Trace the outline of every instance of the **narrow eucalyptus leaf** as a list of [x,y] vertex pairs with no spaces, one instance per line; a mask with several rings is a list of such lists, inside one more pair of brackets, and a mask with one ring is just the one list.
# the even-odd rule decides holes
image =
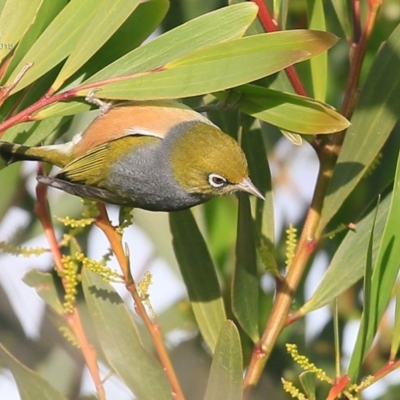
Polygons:
[[99,4],[95,14],[86,25],[81,38],[77,41],[75,46],[56,80],[52,86],[56,91],[64,82],[68,78],[84,64],[93,55],[97,52],[124,22],[139,4],[140,0],[131,0],[127,3],[126,0],[113,0],[113,4],[111,8],[108,0],[98,0]]
[[220,288],[215,269],[204,240],[190,210],[186,210],[169,214],[171,231],[173,236],[173,246],[183,279],[185,283],[196,320],[204,340],[213,353],[214,352],[220,330],[226,319],[224,305]]
[[[90,78],[86,83],[93,82],[112,77],[131,74],[155,69],[184,55],[204,47],[243,36],[247,28],[257,15],[257,6],[252,3],[244,3],[233,6],[225,7],[198,17],[183,24],[174,29],[163,34],[142,46],[125,55]],[[179,42],[179,46],[175,45]]]
[[258,317],[258,296],[259,286],[257,270],[256,247],[255,231],[251,214],[250,203],[247,194],[239,193],[239,211],[237,233],[235,268],[232,283],[232,309],[241,327],[250,337],[254,343],[259,340]]
[[34,23],[41,6],[42,0],[21,0],[17,1],[7,1],[2,9],[0,17],[0,62],[16,47],[18,43],[29,28],[30,25]]
[[[316,290],[310,299],[301,307],[300,311],[302,315],[324,306],[332,301],[336,297],[343,293],[363,276],[366,263],[366,259],[367,255],[365,249],[367,248],[375,214],[375,210],[373,210],[355,224],[355,229],[349,231],[336,252],[329,266]],[[374,236],[372,252],[374,256],[373,261],[376,259],[376,255],[379,249],[390,203],[391,196],[387,196],[380,204],[374,227],[375,232]]]
[[[349,121],[329,105],[311,98],[283,92],[248,84],[233,89],[233,92],[240,93],[238,104],[238,108],[245,113],[266,122],[273,124],[283,130],[303,134],[326,134],[339,132],[349,127]],[[297,144],[301,144],[301,136],[299,142],[298,135],[291,133],[296,139],[292,137],[287,138]]]
[[223,324],[217,343],[211,367],[210,374],[205,395],[204,400],[242,400],[243,396],[242,380],[243,370],[242,350],[239,333],[233,322],[228,320]]
[[19,361],[0,343],[0,356],[1,364],[6,366],[10,369],[17,384],[19,393],[22,400],[66,400],[66,398],[37,373],[34,371],[28,368]]
[[377,333],[381,319],[386,311],[393,292],[399,272],[400,246],[400,207],[398,206],[400,202],[400,153],[399,155],[397,165],[393,191],[386,221],[372,275],[371,285],[366,294],[370,313],[364,327],[360,330],[350,363],[348,371],[348,375],[353,379],[357,378],[359,362],[358,358],[361,354],[361,362],[366,353],[370,348]]
[[144,348],[136,326],[126,306],[116,291],[110,284],[105,282],[96,274],[84,268],[82,275],[82,284],[86,302],[103,352],[112,368],[138,398],[150,400],[159,399],[172,400],[171,389],[165,373],[158,361]]
[[60,300],[55,283],[54,276],[49,273],[44,273],[39,271],[35,269],[32,269],[26,273],[23,280],[27,285],[35,289],[38,295],[43,299],[45,303],[53,309],[57,314],[62,315],[64,311],[64,308]]
[[20,81],[11,93],[15,93],[29,85],[61,62],[69,56],[78,42],[84,40],[84,33],[89,22],[94,16],[101,5],[98,0],[86,0],[83,2],[79,0],[71,0],[52,21],[45,30],[27,52],[8,79],[7,83],[12,82],[23,66],[29,62],[33,62],[34,64]]

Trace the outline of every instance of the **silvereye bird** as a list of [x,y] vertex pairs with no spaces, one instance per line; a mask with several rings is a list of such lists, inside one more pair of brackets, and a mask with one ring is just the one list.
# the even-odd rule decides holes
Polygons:
[[107,203],[141,208],[154,211],[172,211],[185,209],[204,202],[216,196],[228,194],[241,190],[252,194],[262,199],[265,199],[249,179],[246,157],[236,141],[221,130],[205,117],[180,103],[165,102],[146,102],[112,107],[108,112],[95,118],[84,132],[75,136],[69,143],[38,147],[29,147],[0,141],[0,156],[8,163],[24,160],[40,160],[62,167],[61,171],[52,177],[39,176],[38,181],[72,194]]

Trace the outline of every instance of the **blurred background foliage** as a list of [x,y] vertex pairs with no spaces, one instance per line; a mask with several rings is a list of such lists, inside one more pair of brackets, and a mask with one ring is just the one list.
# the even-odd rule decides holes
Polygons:
[[[204,398],[212,358],[199,332],[183,287],[172,245],[167,215],[134,210],[134,227],[128,228],[133,276],[140,281],[147,269],[152,272],[156,282],[150,293],[159,324],[164,332],[174,367],[187,399],[194,400]],[[94,393],[80,352],[67,341],[59,329],[61,322],[47,306],[43,313],[32,314],[26,301],[17,295],[24,295],[24,282],[10,279],[15,269],[22,273],[17,264],[24,263],[23,272],[30,267],[53,273],[52,260],[48,255],[23,260],[5,255],[0,253],[0,342],[23,364],[37,371],[69,399],[91,398],[88,393]],[[318,161],[306,138],[301,146],[296,146],[286,139],[275,126],[265,123],[254,124],[250,117],[240,117],[238,111],[212,111],[207,114],[223,130],[235,136],[245,126],[252,138],[243,137],[243,146],[264,146],[272,176],[275,227],[271,226],[276,264],[283,274],[286,258],[286,231],[291,223],[301,232],[313,191],[318,168]],[[296,343],[300,351],[331,377],[335,376],[335,357],[332,303],[321,314],[312,313],[285,328],[277,341],[254,395],[255,399],[285,399],[290,397],[282,388],[281,377],[300,386],[299,379],[302,370],[287,353],[285,343]],[[18,246],[46,246],[40,225],[34,213],[36,197],[34,191],[35,166],[16,164],[0,171],[1,194],[0,199],[0,239]],[[215,265],[226,305],[230,300],[237,231],[238,200],[231,197],[216,199],[192,211],[206,242]],[[384,198],[392,189],[400,143],[400,127],[396,124],[382,149],[378,164],[355,188],[328,224],[326,232],[334,231],[343,224],[355,223],[376,205],[378,193]],[[349,49],[345,34],[335,12],[333,1],[323,1],[327,31],[336,34],[340,40],[329,52],[329,70],[326,101],[340,111],[349,72]],[[296,292],[292,306],[293,312],[301,307],[310,297],[348,231],[344,229],[334,235],[325,235],[310,262]],[[362,282],[358,281],[337,299],[340,341],[345,369],[357,334],[356,329],[363,307]],[[398,0],[384,0],[367,48],[360,81],[361,88],[379,49],[400,22],[400,5]],[[155,35],[169,30],[191,19],[226,5],[226,0],[173,0]],[[393,302],[379,326],[379,334],[362,367],[361,376],[373,374],[387,362],[393,338]],[[258,320],[262,331],[273,304],[275,294],[274,279],[259,261],[258,272],[261,287]],[[51,215],[79,217],[83,206],[78,199],[59,193],[50,193]],[[45,140],[50,144],[57,136],[67,139],[84,128],[97,112],[91,112],[71,118],[62,119],[56,133]],[[287,7],[286,29],[308,28],[307,1],[282,1]],[[106,253],[106,246],[93,227],[76,235],[82,250],[94,258]],[[381,381],[359,398],[368,399],[398,399],[398,372],[395,378]],[[262,85],[293,91],[282,72],[258,81]],[[295,66],[308,93],[313,94],[310,62],[304,62]],[[129,399],[132,395],[114,375],[109,388],[110,398]],[[239,327],[244,366],[248,365],[253,349],[253,340]],[[327,398],[329,385],[317,385],[316,399]],[[191,107],[197,107],[210,100],[199,96],[186,100]],[[11,375],[3,369],[1,384],[8,389],[13,386]],[[88,312],[81,291],[78,296],[82,315],[87,316]],[[98,343],[92,328],[88,322],[86,328],[93,343]],[[360,1],[361,15],[365,17],[367,6],[366,1]],[[60,238],[65,227],[55,221],[57,232]],[[142,339],[148,340],[143,327],[138,322]],[[227,316],[235,321],[233,311],[227,307]],[[117,210],[110,206],[110,213],[117,219]],[[395,295],[397,286],[386,288]],[[26,326],[37,325],[28,333]],[[267,3],[272,8],[272,0]]]

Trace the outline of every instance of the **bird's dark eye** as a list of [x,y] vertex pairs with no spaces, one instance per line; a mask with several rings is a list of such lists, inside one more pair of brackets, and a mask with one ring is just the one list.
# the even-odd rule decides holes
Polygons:
[[209,184],[214,187],[217,188],[219,188],[225,185],[226,183],[226,179],[216,174],[210,174],[208,178]]

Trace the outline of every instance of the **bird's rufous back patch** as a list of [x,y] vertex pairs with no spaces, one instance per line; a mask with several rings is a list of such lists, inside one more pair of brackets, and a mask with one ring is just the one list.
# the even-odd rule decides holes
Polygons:
[[84,132],[81,139],[74,147],[74,155],[79,157],[85,154],[92,149],[107,142],[129,135],[145,135],[163,138],[168,134],[175,125],[184,122],[197,120],[208,124],[212,124],[209,120],[193,110],[179,107],[149,105],[140,105],[117,106],[109,110],[107,113],[96,118],[92,122]]

